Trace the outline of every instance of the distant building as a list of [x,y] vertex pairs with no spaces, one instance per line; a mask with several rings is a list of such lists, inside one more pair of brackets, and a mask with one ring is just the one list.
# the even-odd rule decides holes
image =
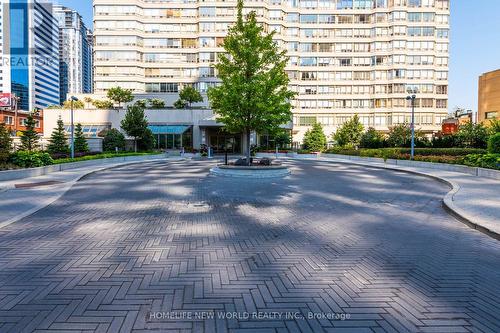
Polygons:
[[60,82],[60,103],[63,103],[67,98],[67,94],[75,94],[88,93],[92,92],[92,32],[86,27],[80,14],[72,9],[58,5],[54,7],[54,15],[57,21],[59,29],[59,43],[60,47],[59,52]]
[[41,109],[53,104],[59,104],[60,95],[59,76],[59,61],[58,53],[59,47],[57,23],[54,18],[52,5],[46,1],[38,0],[19,0],[14,2],[1,1],[1,33],[0,33],[2,64],[0,75],[0,87],[2,93],[11,93],[19,97],[18,106],[19,110],[30,111],[34,109]]
[[486,73],[480,76],[479,81],[478,115],[478,122],[488,122],[494,119],[500,119],[500,69],[498,70]]

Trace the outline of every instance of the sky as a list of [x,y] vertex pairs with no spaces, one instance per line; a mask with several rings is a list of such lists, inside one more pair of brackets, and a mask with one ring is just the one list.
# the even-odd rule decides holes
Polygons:
[[[477,111],[478,79],[481,74],[493,70],[500,69],[500,20],[499,16],[500,10],[500,0],[451,0],[451,32],[449,88],[449,108],[460,107]],[[53,0],[61,4],[77,10],[83,16],[88,26],[92,27],[92,0]]]

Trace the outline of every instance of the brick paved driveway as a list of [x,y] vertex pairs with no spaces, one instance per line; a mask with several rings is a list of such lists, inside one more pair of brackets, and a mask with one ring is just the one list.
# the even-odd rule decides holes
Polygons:
[[[0,230],[0,332],[42,331],[157,332],[374,332],[500,332],[500,243],[468,228],[445,213],[439,203],[448,189],[438,182],[402,173],[323,162],[290,162],[294,173],[289,179],[273,181],[238,180],[207,177],[209,162],[149,163],[117,168],[88,176],[56,203],[21,221]],[[215,319],[201,319],[214,313]]]

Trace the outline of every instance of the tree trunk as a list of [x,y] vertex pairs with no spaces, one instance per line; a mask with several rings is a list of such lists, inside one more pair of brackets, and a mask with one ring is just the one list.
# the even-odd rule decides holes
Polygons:
[[137,152],[137,138],[134,138],[134,150],[136,154]]
[[248,129],[245,134],[246,134],[246,140],[247,146],[246,156],[246,160],[248,167],[250,164],[251,150],[250,141],[251,135],[251,131]]

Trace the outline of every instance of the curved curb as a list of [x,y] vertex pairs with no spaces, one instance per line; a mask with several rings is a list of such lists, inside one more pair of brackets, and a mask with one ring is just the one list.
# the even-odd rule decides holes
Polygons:
[[210,169],[210,174],[215,176],[233,178],[252,178],[252,180],[261,179],[283,178],[289,176],[292,172],[287,168],[274,169],[266,170],[259,170],[259,171],[244,169],[228,169],[215,167]]
[[386,165],[382,166],[378,165],[367,164],[346,160],[337,159],[339,160],[325,159],[323,158],[316,161],[320,161],[334,163],[340,163],[370,167],[389,170],[405,172],[411,174],[423,176],[434,179],[451,187],[451,190],[446,194],[442,200],[442,205],[446,212],[469,227],[497,240],[500,240],[500,233],[494,231],[476,222],[474,222],[472,217],[457,206],[453,201],[454,196],[460,191],[461,187],[456,183],[445,178],[419,171],[399,168]]
[[83,178],[94,173],[110,169],[117,167],[148,162],[168,161],[168,158],[160,158],[158,159],[154,159],[142,161],[133,161],[118,163],[119,164],[105,166],[101,168],[83,173],[73,180],[67,183],[64,183],[66,186],[60,193],[49,199],[41,205],[34,207],[27,211],[15,216],[8,220],[0,223],[0,229],[5,227],[33,214],[50,205],[61,198],[65,194],[79,181]]

